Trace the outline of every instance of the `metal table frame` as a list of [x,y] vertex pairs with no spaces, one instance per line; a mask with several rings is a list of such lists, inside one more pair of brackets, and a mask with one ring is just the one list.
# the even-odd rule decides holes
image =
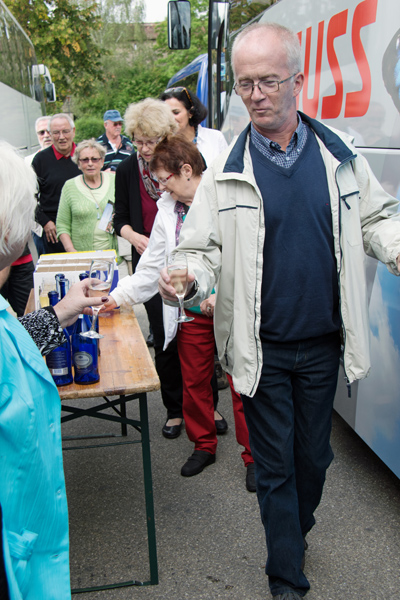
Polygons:
[[[104,403],[87,408],[72,406],[61,404],[61,411],[71,413],[61,418],[61,422],[64,423],[85,416],[121,423],[121,436],[126,437],[128,424],[140,434],[139,440],[113,442],[102,444],[95,444],[63,448],[63,450],[72,450],[103,447],[127,444],[141,444],[144,479],[144,484],[148,541],[148,547],[150,574],[150,579],[146,581],[132,580],[124,582],[86,588],[77,588],[71,590],[73,594],[132,586],[158,585],[158,569],[156,539],[153,496],[148,416],[147,393],[138,393],[140,394],[121,395],[115,400],[111,400],[103,395]],[[135,420],[126,417],[126,403],[135,399],[139,400],[140,420]],[[86,439],[102,437],[117,437],[106,433],[104,436],[63,437],[64,440],[79,439]],[[116,414],[109,414],[101,412],[111,407]]]

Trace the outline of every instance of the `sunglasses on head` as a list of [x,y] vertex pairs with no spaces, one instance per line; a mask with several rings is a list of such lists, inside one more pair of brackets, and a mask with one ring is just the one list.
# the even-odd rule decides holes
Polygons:
[[186,87],[180,86],[176,87],[174,87],[166,89],[163,93],[164,94],[172,94],[175,92],[185,92],[189,101],[191,105],[192,106],[193,106],[193,102],[189,93]]

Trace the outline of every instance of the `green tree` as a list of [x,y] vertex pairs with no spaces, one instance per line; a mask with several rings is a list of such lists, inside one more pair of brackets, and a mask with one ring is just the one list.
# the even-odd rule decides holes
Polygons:
[[82,95],[74,98],[73,107],[73,112],[80,117],[84,115],[102,115],[104,111],[111,108],[119,110],[123,116],[128,104],[139,101],[146,97],[157,97],[165,87],[169,77],[160,66],[156,65],[154,59],[154,47],[152,42],[147,41],[143,23],[145,8],[143,0],[101,0],[100,12],[102,19],[102,28],[95,33],[96,43],[108,49],[108,55],[103,58],[104,81],[95,83],[90,95]]
[[109,52],[102,57],[104,80],[94,82],[90,94],[75,94],[72,100],[73,112],[78,118],[87,115],[100,116],[108,109],[117,109],[123,114],[130,103],[139,101],[147,97],[158,97],[165,88],[171,76],[200,54],[207,52],[208,0],[192,0],[192,30],[191,49],[183,51],[168,49],[167,19],[156,26],[157,38],[155,45],[147,40],[144,29],[144,0],[101,0],[100,11],[103,26],[93,34],[97,45]]
[[230,8],[230,31],[233,32],[240,28],[241,26],[247,24],[252,19],[257,16],[271,5],[277,2],[277,0],[262,0],[259,2],[255,2],[251,0],[232,0]]
[[57,103],[53,110],[59,110],[67,96],[91,93],[94,83],[102,78],[101,55],[101,49],[95,41],[92,34],[101,27],[101,21],[96,0],[58,0],[51,2],[40,0],[5,0],[6,4],[29,36],[34,44],[38,60],[46,64],[50,71],[57,90]]
[[96,138],[104,133],[104,122],[102,117],[92,116],[85,116],[76,120],[75,123],[76,130],[75,141],[77,143],[83,140],[92,138]]

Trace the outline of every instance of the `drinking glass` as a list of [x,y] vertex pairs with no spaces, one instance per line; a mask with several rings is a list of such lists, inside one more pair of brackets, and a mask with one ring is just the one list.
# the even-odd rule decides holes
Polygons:
[[175,292],[179,302],[180,314],[178,318],[174,320],[179,323],[192,321],[195,317],[187,316],[184,310],[184,297],[187,291],[188,277],[188,267],[186,254],[181,252],[167,257],[167,268],[168,274],[171,280],[171,285],[175,288]]
[[[100,259],[93,259],[91,263],[89,275],[90,283],[88,291],[89,293],[89,297],[98,297],[107,296],[110,290],[114,272],[114,262],[112,261]],[[79,334],[84,337],[96,338],[103,338],[104,336],[96,332],[96,323],[101,306],[92,307],[93,315],[92,320],[91,329]]]

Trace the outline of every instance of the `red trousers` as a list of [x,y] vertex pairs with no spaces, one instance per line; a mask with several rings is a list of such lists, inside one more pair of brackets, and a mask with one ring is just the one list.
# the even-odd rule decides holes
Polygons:
[[[213,323],[213,319],[201,314],[191,312],[190,315],[196,317],[193,321],[181,324],[177,336],[183,383],[183,415],[187,434],[189,438],[195,445],[195,449],[215,454],[217,445],[217,437],[214,416],[214,406],[211,380],[214,369],[214,355],[215,347]],[[245,420],[241,398],[234,390],[231,377],[227,375],[231,390],[237,442],[245,448],[242,455],[245,466],[253,462],[250,450],[248,432]]]

